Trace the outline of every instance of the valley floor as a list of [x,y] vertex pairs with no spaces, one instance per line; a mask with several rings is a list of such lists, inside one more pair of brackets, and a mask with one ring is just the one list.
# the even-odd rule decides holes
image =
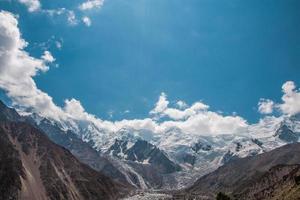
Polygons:
[[138,193],[130,197],[128,197],[121,200],[171,200],[172,198],[172,196],[167,194],[159,193],[140,192],[138,192]]

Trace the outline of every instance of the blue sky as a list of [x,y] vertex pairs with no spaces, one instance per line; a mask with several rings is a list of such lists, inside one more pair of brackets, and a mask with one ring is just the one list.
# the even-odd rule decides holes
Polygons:
[[[25,6],[15,1],[0,1],[0,10],[7,10],[19,15],[19,27],[22,32],[22,37],[30,43],[26,50],[34,56],[39,57],[45,49],[40,46],[47,41],[46,49],[51,51],[56,61],[47,73],[34,77],[38,87],[52,96],[56,104],[63,105],[64,99],[73,98],[79,99],[87,111],[105,119],[110,119],[109,113],[113,112],[112,120],[140,118],[146,117],[163,91],[172,103],[182,99],[189,104],[200,100],[209,105],[214,110],[230,114],[234,112],[251,122],[258,120],[260,116],[257,111],[257,104],[260,98],[268,98],[280,103],[282,83],[291,80],[300,85],[300,30],[299,17],[300,0],[251,0],[246,1],[236,0],[225,1],[209,0],[106,0],[101,8],[83,13],[75,10],[82,1],[41,1],[44,9],[63,7],[74,9],[77,16],[86,15],[92,20],[92,25],[88,27],[80,23],[75,26],[68,25],[64,17],[58,16],[51,17],[39,12],[29,13]],[[58,49],[55,45],[55,41],[62,42],[62,48]]]

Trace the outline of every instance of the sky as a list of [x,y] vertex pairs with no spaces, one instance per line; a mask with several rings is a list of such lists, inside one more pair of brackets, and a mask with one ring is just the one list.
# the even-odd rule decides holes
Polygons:
[[[141,119],[158,114],[176,119],[188,115],[181,113],[176,115],[165,107],[155,110],[165,99],[172,106],[182,110],[189,108],[193,110],[192,105],[197,102],[200,110],[207,109],[199,104],[208,105],[210,110],[223,115],[238,116],[251,123],[257,122],[263,114],[272,114],[275,107],[286,114],[297,114],[299,107],[299,90],[297,89],[300,84],[300,11],[300,0],[231,0],[227,1],[213,0],[94,0],[90,1],[80,0],[54,0],[50,1],[40,0],[0,0],[0,9],[13,14],[18,22],[18,30],[27,45],[17,47],[37,59],[32,65],[36,67],[27,75],[33,80],[39,91],[35,91],[38,96],[42,91],[49,96],[55,104],[64,108],[66,99],[77,99],[86,111],[104,120],[116,121],[124,119]],[[13,92],[7,96],[7,91],[11,91],[12,86],[0,81],[2,92],[0,96],[2,100],[20,103],[20,95]],[[296,96],[292,101],[281,99],[290,92],[295,92]],[[22,106],[29,107],[33,105],[22,99]],[[285,107],[287,102],[294,102],[293,106]],[[47,107],[44,103],[40,103],[38,108]],[[23,82],[32,84],[29,78]],[[6,42],[0,38],[0,43]]]

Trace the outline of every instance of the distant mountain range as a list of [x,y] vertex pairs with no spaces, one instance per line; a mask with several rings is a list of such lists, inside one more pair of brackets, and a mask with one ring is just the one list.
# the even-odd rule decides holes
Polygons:
[[63,122],[45,118],[35,113],[21,116],[13,109],[6,106],[0,101],[0,150],[0,199],[117,199],[141,191],[148,191],[159,190],[163,192],[168,190],[175,191],[175,196],[182,197],[194,196],[198,198],[214,199],[217,193],[222,192],[234,199],[297,199],[299,194],[300,145],[298,143],[300,135],[300,123],[299,116],[286,117],[276,121],[272,120],[258,125],[245,133],[228,135],[204,136],[198,136],[183,134],[179,128],[171,128],[162,134],[153,133],[148,130],[135,130],[131,128],[123,128],[115,132],[109,132],[96,126],[91,122]]
[[36,114],[25,116],[29,121],[48,135],[54,142],[67,148],[83,162],[113,178],[124,183],[128,183],[137,188],[144,189],[179,189],[191,184],[202,176],[215,170],[219,167],[235,159],[240,158],[257,155],[285,145],[291,143],[299,141],[300,133],[300,117],[296,116],[279,118],[275,120],[266,118],[264,122],[251,127],[244,133],[207,136],[187,134],[183,133],[179,128],[171,128],[162,133],[155,133],[148,130],[138,130],[130,128],[123,128],[115,132],[111,132],[104,128],[99,127],[91,121],[59,121],[44,118]]

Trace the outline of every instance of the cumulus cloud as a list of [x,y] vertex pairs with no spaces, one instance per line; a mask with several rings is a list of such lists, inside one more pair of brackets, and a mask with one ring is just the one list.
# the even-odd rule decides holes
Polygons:
[[83,11],[88,10],[90,10],[96,8],[101,8],[104,2],[104,0],[89,0],[85,2],[83,2],[83,3],[79,5],[79,9]]
[[[161,93],[159,99],[155,105],[154,109],[150,111],[150,114],[154,115],[159,118],[164,117],[168,117],[174,120],[179,120],[186,119],[203,111],[206,111],[209,107],[209,106],[204,104],[201,102],[197,102],[192,105],[193,106],[188,107],[183,101],[178,101],[177,103],[176,103],[178,106],[178,102],[182,106],[179,109],[175,108],[170,108],[169,106],[169,102],[165,93]],[[187,107],[184,110],[183,107]]]
[[82,18],[82,22],[87,26],[91,26],[91,19],[89,17],[85,16],[83,17]]
[[21,34],[18,28],[18,22],[16,17],[9,12],[1,11],[0,14],[0,87],[6,91],[8,96],[11,98],[16,105],[32,109],[33,112],[42,113],[48,116],[55,118],[58,116],[61,111],[53,102],[51,97],[47,94],[38,89],[33,79],[39,72],[46,72],[49,68],[46,64],[46,60],[32,57],[23,49],[28,45],[26,41],[22,39]]
[[282,89],[283,94],[281,103],[276,103],[270,100],[266,99],[261,99],[259,103],[258,104],[258,109],[260,113],[265,114],[271,114],[273,111],[275,109],[285,115],[291,116],[300,113],[300,92],[298,88],[297,90],[296,84],[292,81],[288,81],[283,84]]
[[208,135],[229,134],[233,134],[246,132],[248,125],[246,120],[238,116],[224,116],[217,113],[210,111],[203,112],[193,115],[186,120],[178,121],[166,121],[161,124],[159,128],[163,131],[167,130],[174,127],[180,128],[182,130],[186,133],[190,134],[199,135]]
[[39,0],[19,0],[20,3],[24,4],[27,8],[29,12],[34,12],[40,10],[41,6],[41,4]]
[[65,112],[76,119],[81,120],[94,120],[92,119],[94,116],[88,114],[83,107],[79,101],[75,99],[73,99],[67,100],[69,99],[65,100],[65,104],[64,108],[63,108]]
[[158,101],[157,102],[154,109],[151,112],[150,110],[150,114],[157,114],[162,113],[168,108],[169,100],[168,102],[167,97],[165,93],[164,92],[162,93],[161,94]]
[[158,132],[163,132],[173,127],[179,128],[185,132],[189,133],[200,134],[222,134],[235,133],[239,131],[243,130],[248,126],[247,121],[242,118],[238,116],[224,116],[218,113],[214,112],[208,110],[209,106],[201,102],[195,102],[193,105],[189,106],[182,101],[178,101],[176,104],[179,108],[175,108],[169,107],[169,102],[165,93],[161,93],[160,97],[155,105],[154,109],[150,111],[150,115],[151,114],[158,118],[167,117],[171,120],[165,120],[158,124],[157,129]]
[[261,98],[258,104],[258,111],[262,114],[271,114],[273,111],[273,107],[274,109],[275,104],[272,100],[266,99]]
[[278,106],[283,113],[290,115],[294,115],[300,113],[300,92],[298,88],[297,90],[295,83],[291,81],[287,81],[282,87],[282,90],[284,94],[282,97],[282,99],[283,103],[278,105]]

